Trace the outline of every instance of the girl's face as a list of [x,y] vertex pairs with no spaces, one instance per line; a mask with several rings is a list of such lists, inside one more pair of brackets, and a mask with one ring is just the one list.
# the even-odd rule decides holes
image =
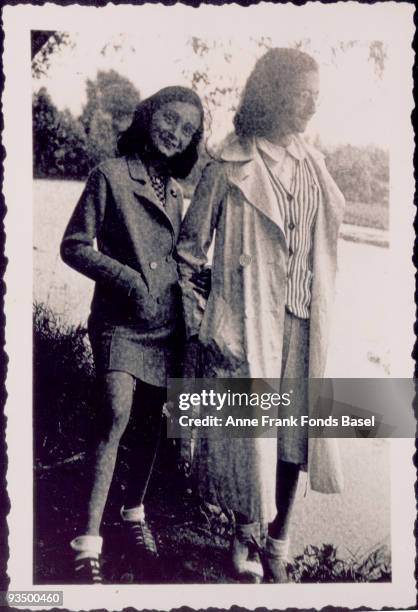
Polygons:
[[309,72],[303,72],[298,75],[285,95],[281,118],[287,125],[288,131],[292,133],[304,132],[310,120],[316,111],[316,104],[319,93],[319,75],[317,71],[311,71]]
[[171,157],[185,151],[200,126],[201,121],[200,112],[193,104],[183,102],[173,101],[165,104],[155,111],[151,119],[150,134],[151,140],[153,145],[158,152],[166,157]]
[[303,133],[312,117],[316,111],[316,104],[319,93],[319,75],[317,71],[310,71],[298,74],[293,80],[292,84],[288,86],[278,101],[278,106],[276,114],[276,124],[273,128],[269,136],[271,140],[297,133]]

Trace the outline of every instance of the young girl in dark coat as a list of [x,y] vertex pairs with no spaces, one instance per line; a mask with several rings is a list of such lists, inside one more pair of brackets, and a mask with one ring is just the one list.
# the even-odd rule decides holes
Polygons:
[[96,282],[88,326],[101,396],[97,427],[97,442],[91,456],[91,475],[80,534],[70,542],[75,554],[75,581],[101,583],[100,557],[102,542],[99,532],[103,513],[113,475],[120,440],[130,420],[133,405],[139,405],[141,420],[147,423],[147,443],[132,449],[129,467],[132,475],[121,515],[140,557],[151,561],[158,556],[155,540],[145,519],[144,499],[155,459],[160,433],[162,410],[166,397],[166,379],[176,371],[183,343],[183,326],[177,267],[173,254],[179,231],[182,209],[182,192],[175,179],[187,177],[196,162],[203,131],[203,109],[199,98],[192,90],[181,87],[166,87],[138,105],[130,127],[123,133],[118,142],[120,157],[103,162],[91,172],[84,190],[66,229],[61,248],[62,259],[70,266]]

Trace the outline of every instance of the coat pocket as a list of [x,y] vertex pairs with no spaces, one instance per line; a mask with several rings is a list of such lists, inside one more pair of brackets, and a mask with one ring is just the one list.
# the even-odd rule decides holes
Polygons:
[[156,317],[158,305],[154,297],[147,294],[148,295],[137,294],[134,292],[129,295],[129,297],[131,317],[135,322],[151,323]]
[[221,295],[211,292],[207,305],[200,329],[199,338],[202,344],[219,358],[220,364],[226,362],[236,367],[237,363],[245,362],[244,340],[242,314],[238,310],[233,311]]

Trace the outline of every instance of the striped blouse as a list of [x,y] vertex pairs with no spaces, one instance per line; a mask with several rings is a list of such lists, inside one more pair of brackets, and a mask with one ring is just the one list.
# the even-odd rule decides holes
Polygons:
[[295,139],[290,146],[285,148],[274,144],[261,138],[257,140],[257,145],[268,170],[277,199],[288,249],[288,276],[286,302],[288,310],[293,314],[303,319],[309,319],[310,315],[312,272],[312,252],[314,227],[317,210],[320,203],[321,193],[314,169],[302,145]]

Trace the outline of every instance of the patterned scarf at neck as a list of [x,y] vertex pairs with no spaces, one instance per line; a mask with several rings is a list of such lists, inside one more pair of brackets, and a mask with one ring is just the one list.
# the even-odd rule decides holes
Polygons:
[[165,197],[166,181],[162,176],[149,173],[150,178],[154,191],[162,205],[165,206]]

